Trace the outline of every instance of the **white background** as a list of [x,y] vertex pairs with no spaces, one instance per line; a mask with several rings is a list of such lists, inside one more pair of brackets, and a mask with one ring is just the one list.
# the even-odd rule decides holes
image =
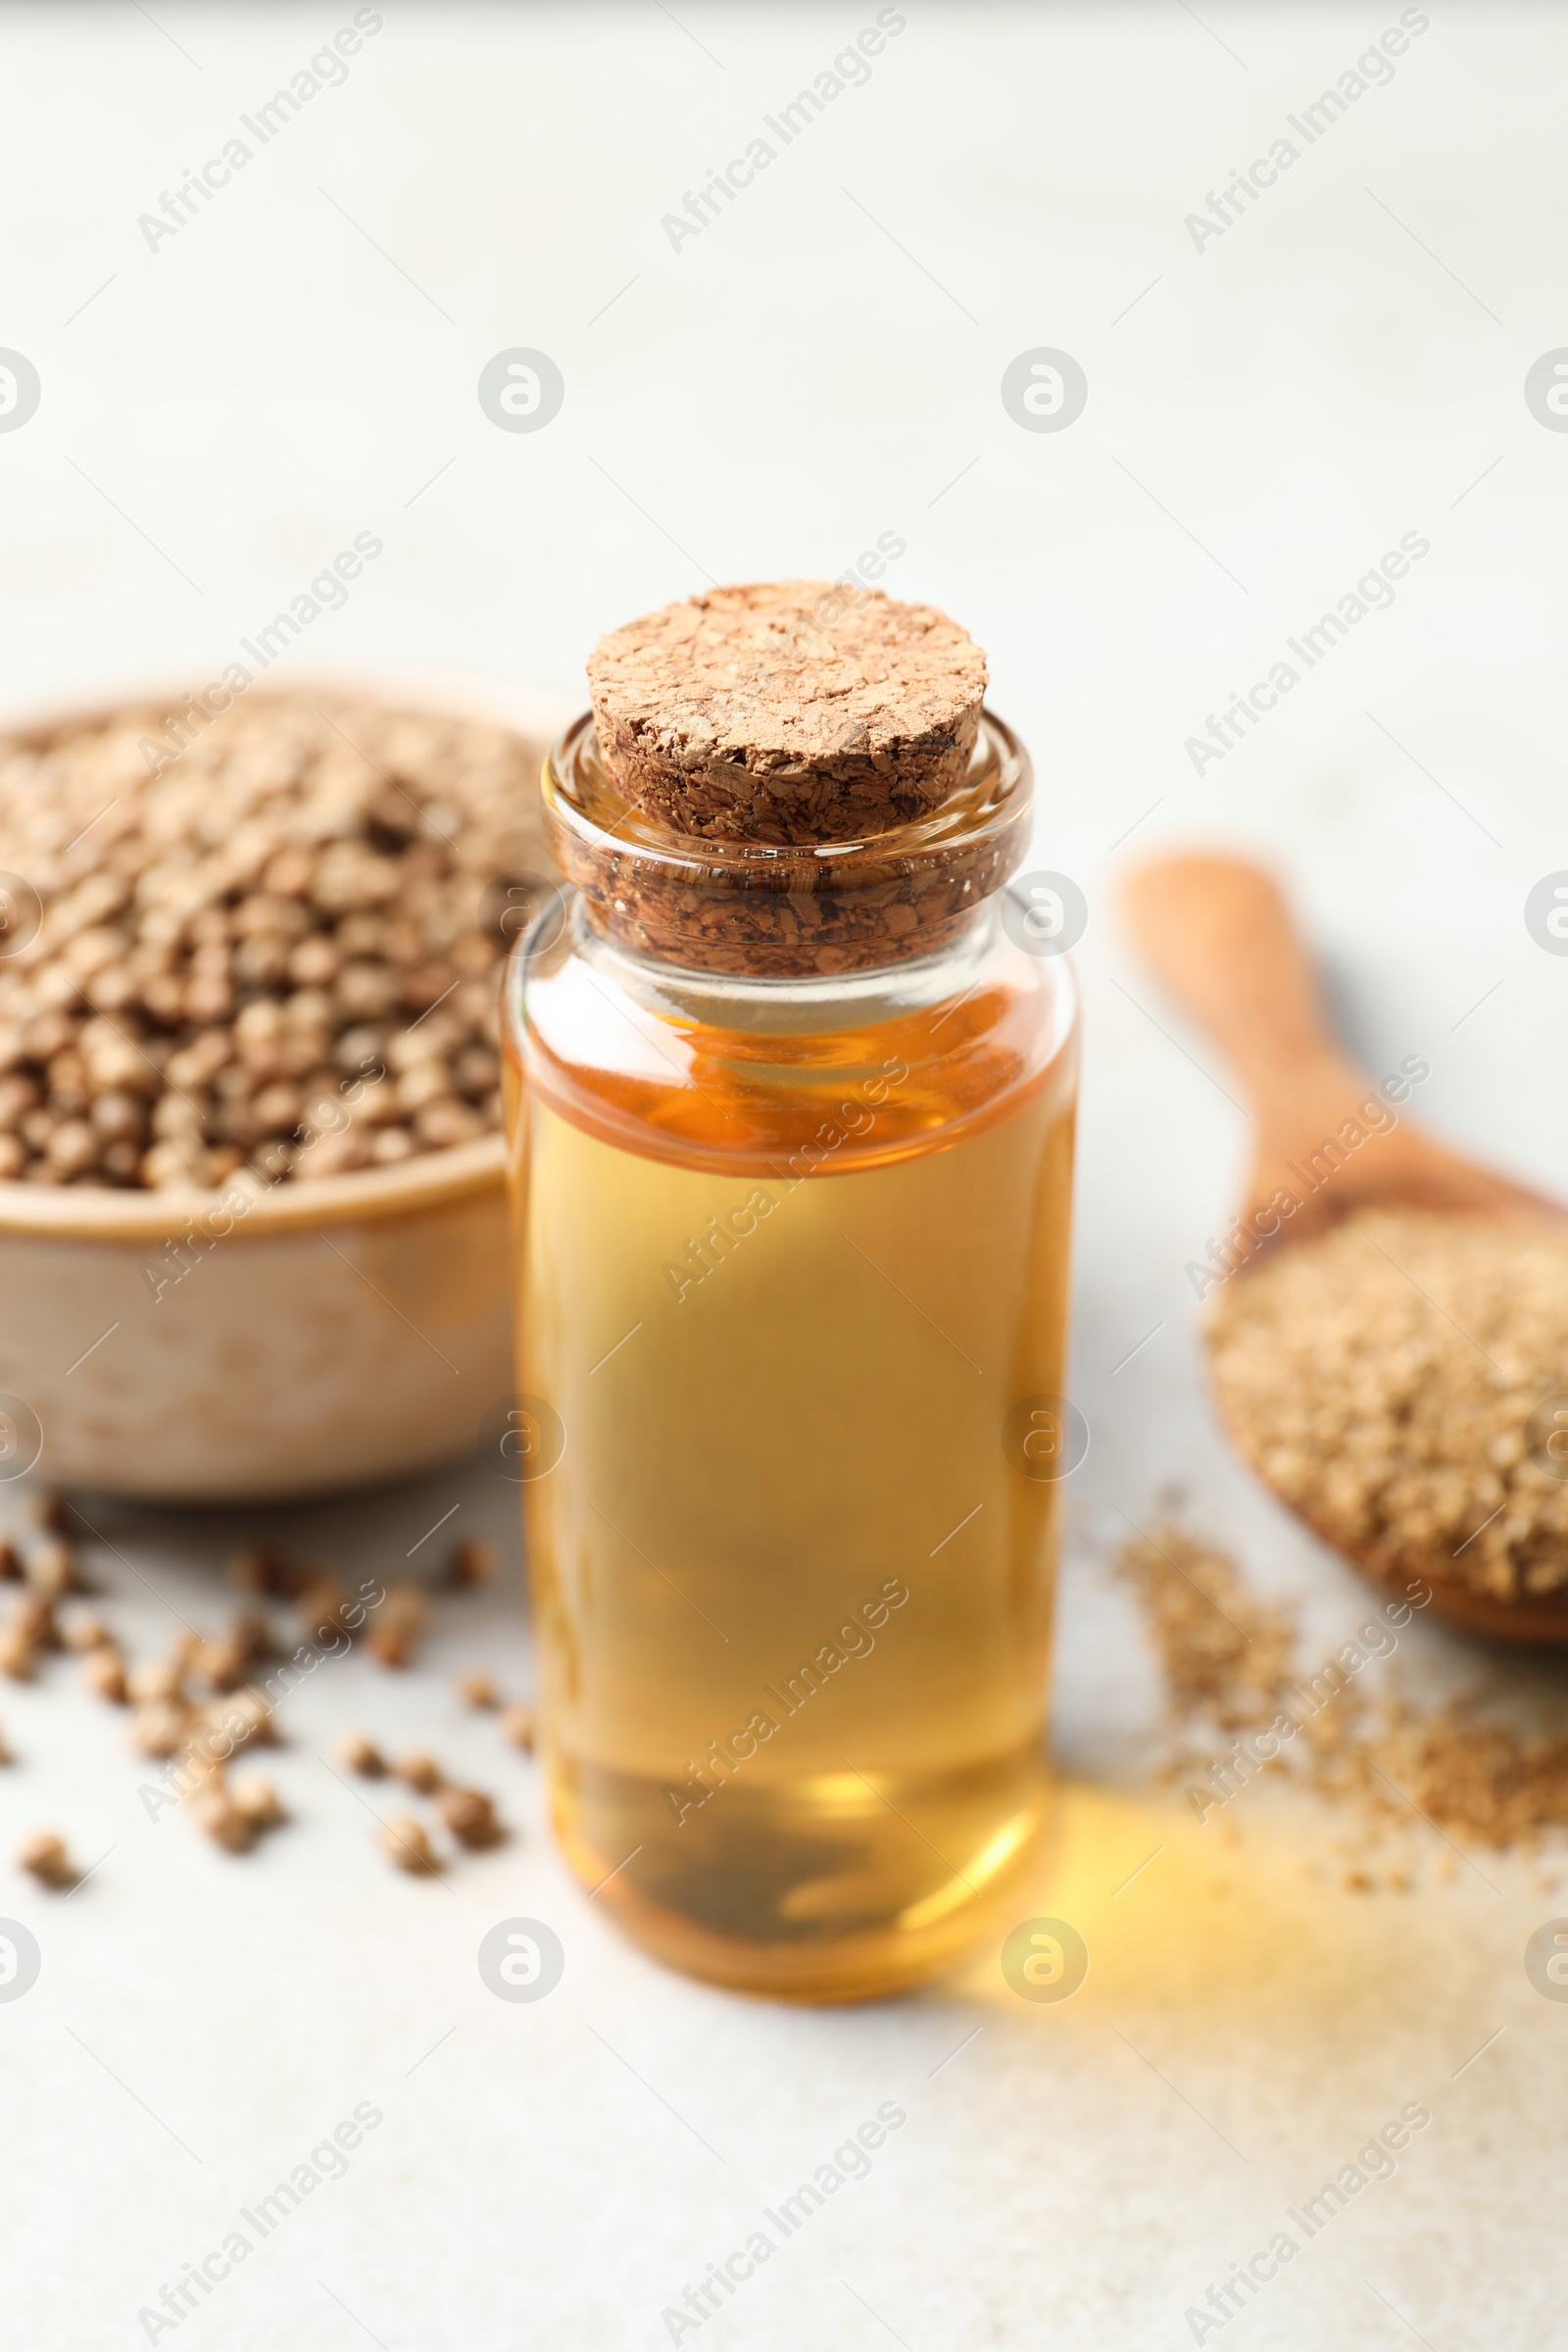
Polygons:
[[[1157,1685],[1108,1554],[1174,1479],[1192,1523],[1236,1544],[1255,1582],[1301,1595],[1314,1652],[1365,1614],[1366,1591],[1287,1524],[1224,1450],[1202,1396],[1185,1262],[1217,1230],[1242,1179],[1248,1129],[1117,931],[1115,874],[1167,840],[1250,846],[1287,876],[1350,1040],[1378,1071],[1425,1054],[1421,1114],[1453,1140],[1548,1188],[1563,1182],[1566,965],[1527,936],[1524,895],[1568,858],[1559,774],[1567,443],[1526,410],[1525,370],[1567,338],[1561,119],[1568,28],[1549,8],[1432,6],[1429,29],[1241,220],[1198,250],[1184,221],[1398,19],[1398,7],[941,8],[910,0],[906,30],[715,223],[674,251],[661,220],[875,18],[863,9],[405,7],[179,235],[150,249],[136,221],[351,19],[352,9],[142,7],[8,9],[0,126],[7,251],[0,337],[40,370],[39,413],[0,444],[0,662],[12,705],[153,673],[201,683],[362,530],[386,551],[302,646],[312,661],[438,660],[575,692],[600,630],[713,579],[839,572],[886,531],[908,542],[886,585],[951,609],[991,652],[994,702],[1033,745],[1040,776],[1038,858],[1086,891],[1087,1050],[1073,1387],[1095,1435],[1075,1491],[1056,1689],[1063,1834],[1035,1906],[1075,1920],[1095,1956],[1086,1989],[1060,2010],[1015,2000],[991,1956],[916,1999],[853,2013],[801,2013],[732,2000],[663,1974],[616,1943],[551,1856],[527,1768],[450,1696],[450,1670],[488,1658],[514,1689],[527,1680],[517,1590],[445,1606],[429,1671],[396,1684],[355,1659],[291,1704],[278,1771],[297,1822],[244,1864],[143,1813],[119,1721],[53,1682],[0,1699],[19,1766],[0,1783],[5,1853],[42,1817],[105,1863],[66,1904],[0,1866],[0,1907],[34,1924],[45,1975],[1,2020],[6,2338],[27,2352],[146,2342],[136,2314],[363,2099],[385,2115],[351,2164],[173,2333],[199,2347],[626,2347],[669,2341],[660,2314],[885,2099],[909,2116],[881,2156],[701,2330],[718,2347],[1179,2346],[1185,2312],[1409,2100],[1434,2124],[1222,2336],[1242,2346],[1540,2346],[1558,2299],[1561,2049],[1568,2017],[1525,1982],[1524,1938],[1555,1907],[1535,1865],[1487,1857],[1404,1895],[1345,1890],[1347,1827],[1260,1794],[1231,1847],[1151,1788]],[[437,1885],[398,1879],[371,1852],[372,1822],[316,1759],[344,1720],[439,1749],[500,1793],[520,1838]],[[215,1567],[238,1527],[102,1504],[102,1579],[145,1647],[220,1606]],[[468,1470],[272,1525],[348,1575],[386,1573],[453,1501],[516,1554],[512,1491]],[[1410,530],[1432,552],[1243,745],[1197,777],[1183,743]],[[569,1967],[548,2002],[505,2007],[477,1980],[478,1936],[512,1912],[555,1922]],[[1089,407],[1063,433],[1025,433],[1001,405],[1003,368],[1033,346],[1065,348],[1088,373]],[[519,344],[553,356],[567,392],[546,431],[503,434],[479,411],[479,368]],[[1405,1657],[1434,1686],[1519,1673],[1418,1627]]]

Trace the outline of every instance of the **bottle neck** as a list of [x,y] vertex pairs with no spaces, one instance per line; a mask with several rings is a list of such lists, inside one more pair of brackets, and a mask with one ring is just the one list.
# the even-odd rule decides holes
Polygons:
[[979,983],[1002,941],[999,901],[989,898],[957,918],[938,951],[840,972],[758,974],[710,971],[686,966],[669,956],[627,946],[593,923],[585,901],[577,899],[569,923],[574,951],[609,983],[650,1011],[710,1028],[754,1033],[824,1032],[854,1028],[938,1008],[947,1001],[958,1002]]
[[1004,888],[1025,855],[1030,827],[1032,774],[1024,749],[1003,722],[986,712],[963,784],[925,816],[860,841],[780,844],[707,839],[671,831],[626,802],[604,766],[589,717],[570,727],[545,762],[542,783],[547,840],[556,863],[582,896],[591,929],[613,946],[670,970],[710,973],[734,984],[840,982],[859,973],[877,979],[896,966],[940,960],[964,946],[979,907]]

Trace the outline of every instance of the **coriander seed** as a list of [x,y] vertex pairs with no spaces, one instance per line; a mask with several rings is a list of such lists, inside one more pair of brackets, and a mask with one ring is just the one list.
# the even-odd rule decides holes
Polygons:
[[383,1827],[379,1840],[384,1854],[399,1868],[414,1875],[432,1875],[438,1870],[438,1861],[424,1827],[415,1816],[396,1815],[389,1818]]
[[39,1884],[57,1890],[69,1888],[76,1883],[78,1876],[70,1858],[66,1843],[58,1834],[50,1831],[39,1831],[27,1836],[19,1850],[17,1858],[21,1867],[38,1880]]

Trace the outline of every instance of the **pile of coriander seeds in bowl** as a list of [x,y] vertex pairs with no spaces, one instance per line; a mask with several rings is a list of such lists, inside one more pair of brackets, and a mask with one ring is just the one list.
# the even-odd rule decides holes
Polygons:
[[384,1168],[500,1132],[499,974],[512,940],[548,885],[537,811],[537,747],[503,725],[312,690],[248,693],[213,720],[176,729],[156,705],[129,706],[0,737],[0,1181],[155,1192],[285,1182]]

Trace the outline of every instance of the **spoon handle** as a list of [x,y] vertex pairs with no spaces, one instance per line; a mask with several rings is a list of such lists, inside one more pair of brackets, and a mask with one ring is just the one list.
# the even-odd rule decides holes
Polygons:
[[1264,871],[1237,859],[1193,855],[1159,861],[1137,870],[1125,887],[1125,906],[1135,942],[1164,985],[1214,1040],[1259,1107],[1294,1096],[1303,1075],[1353,1074],[1329,1028],[1315,975],[1279,889]]

